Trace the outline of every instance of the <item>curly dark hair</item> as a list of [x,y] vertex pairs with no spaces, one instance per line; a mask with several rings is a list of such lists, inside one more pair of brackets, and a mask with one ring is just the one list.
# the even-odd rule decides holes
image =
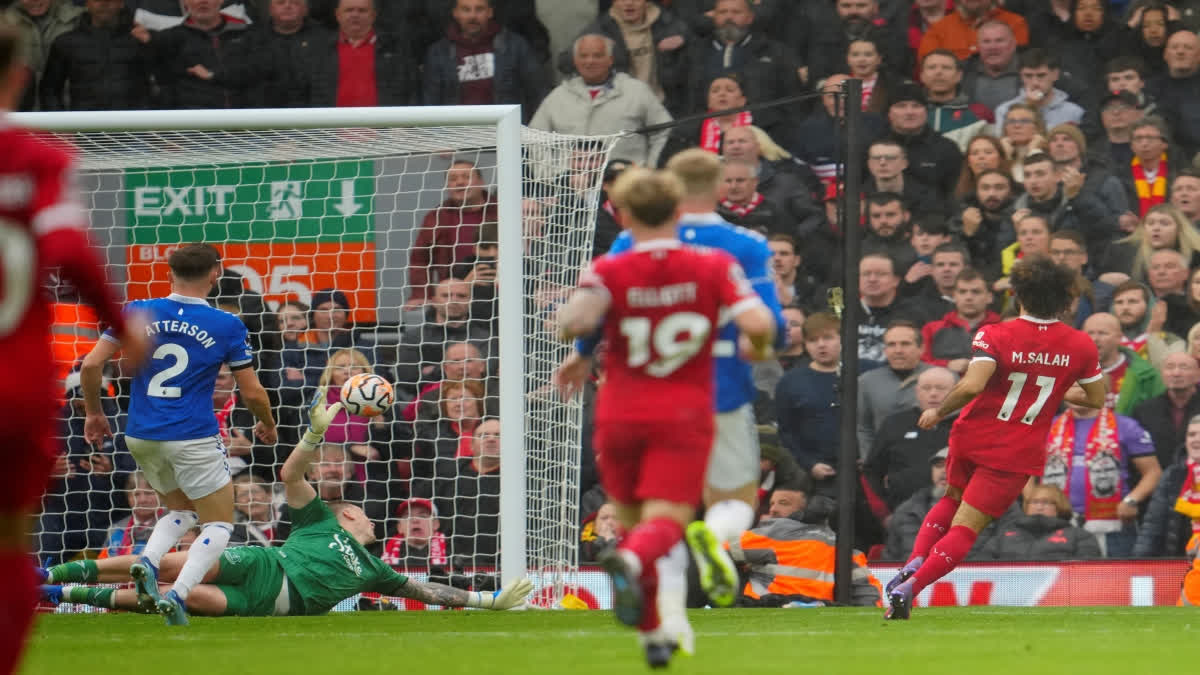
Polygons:
[[1079,291],[1076,272],[1064,266],[1056,264],[1047,256],[1036,255],[1023,259],[1013,267],[1010,277],[1010,281],[1017,300],[1026,313],[1036,318],[1053,319],[1068,311]]

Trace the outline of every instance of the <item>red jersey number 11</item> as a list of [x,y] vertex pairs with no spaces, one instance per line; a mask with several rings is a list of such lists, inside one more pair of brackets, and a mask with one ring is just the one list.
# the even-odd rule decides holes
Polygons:
[[[1020,420],[1023,424],[1032,425],[1053,391],[1056,383],[1056,378],[1048,376],[1038,376],[1034,382],[1039,389],[1037,397]],[[1027,373],[1014,372],[1009,374],[1008,379],[1012,384],[1006,397],[997,414],[998,418],[1003,421],[1008,421],[1012,415],[1028,378]]]

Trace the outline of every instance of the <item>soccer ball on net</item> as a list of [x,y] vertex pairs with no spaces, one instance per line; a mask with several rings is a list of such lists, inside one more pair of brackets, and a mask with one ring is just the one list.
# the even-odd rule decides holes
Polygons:
[[364,417],[375,417],[384,413],[394,403],[394,394],[392,385],[386,380],[378,375],[361,373],[353,375],[341,388],[341,399],[348,414]]

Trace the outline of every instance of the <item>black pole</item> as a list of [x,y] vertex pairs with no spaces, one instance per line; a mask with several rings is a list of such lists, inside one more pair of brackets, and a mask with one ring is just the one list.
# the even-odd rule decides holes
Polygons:
[[843,276],[842,283],[844,306],[841,318],[841,334],[842,350],[839,387],[840,441],[837,471],[838,498],[835,578],[836,602],[849,605],[852,599],[853,554],[858,452],[856,431],[858,376],[858,328],[861,312],[858,285],[858,270],[860,254],[860,199],[863,171],[861,141],[861,80],[847,79],[842,86],[845,125],[844,129],[845,139],[843,208],[840,215],[843,244]]

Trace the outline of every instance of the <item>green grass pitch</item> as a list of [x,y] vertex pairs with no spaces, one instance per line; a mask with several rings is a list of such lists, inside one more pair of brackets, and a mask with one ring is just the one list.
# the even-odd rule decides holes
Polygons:
[[[369,613],[269,619],[194,619],[190,628],[167,629],[158,617],[135,615],[52,615],[39,618],[22,672],[26,675],[87,675],[155,673],[174,675],[255,674],[422,674],[607,675],[648,672],[632,632],[616,624],[610,612],[533,611],[497,613],[474,611]],[[1200,647],[1200,614],[1189,608],[918,608],[910,622],[884,622],[876,609],[695,610],[690,616],[698,637],[696,656],[675,658],[667,672],[730,675],[745,673],[980,675],[1103,673],[1163,675],[1194,671]]]

